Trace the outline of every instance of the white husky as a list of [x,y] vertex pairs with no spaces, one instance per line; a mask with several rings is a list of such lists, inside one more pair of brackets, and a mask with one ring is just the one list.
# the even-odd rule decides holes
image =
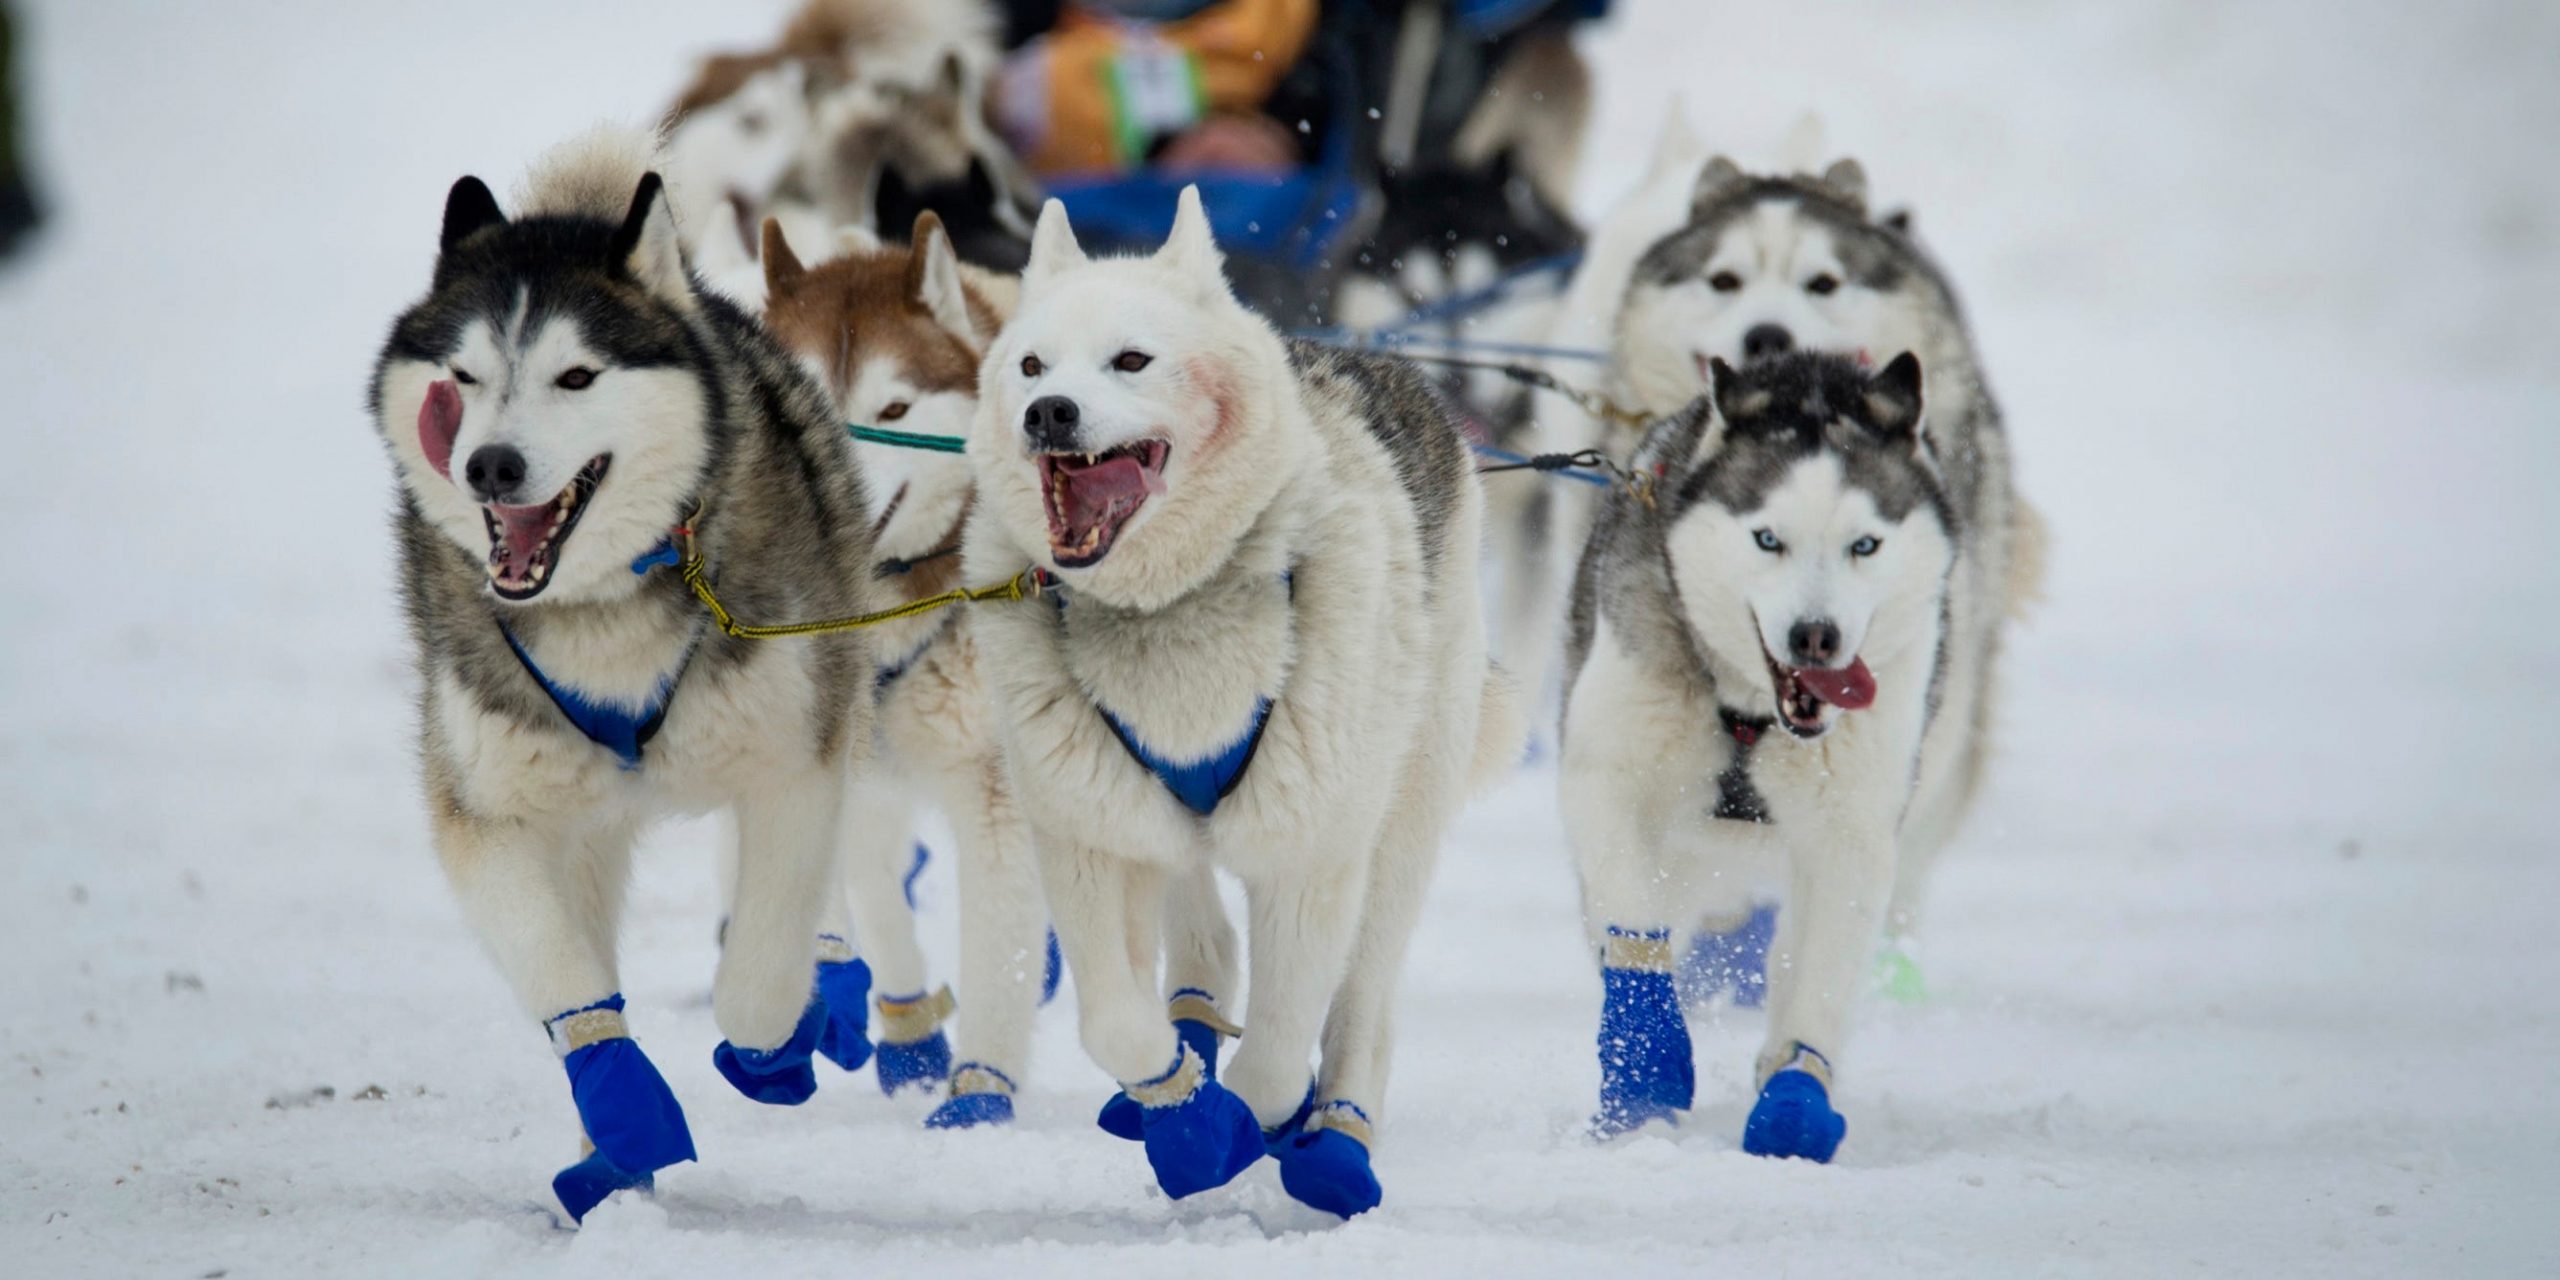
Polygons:
[[[1474,769],[1510,759],[1517,720],[1486,659],[1476,580],[1481,508],[1464,441],[1440,398],[1405,365],[1289,344],[1233,298],[1195,190],[1184,192],[1169,242],[1150,258],[1088,261],[1055,201],[1039,219],[1019,313],[988,352],[969,450],[983,506],[966,543],[973,581],[1036,566],[1062,584],[1055,607],[986,609],[974,619],[1016,786],[1038,837],[1043,882],[1078,991],[1083,1044],[1135,1105],[1104,1121],[1142,1139],[1161,1187],[1178,1197],[1228,1182],[1272,1146],[1291,1195],[1347,1216],[1379,1201],[1368,1153],[1388,1069],[1390,1002],[1443,829]],[[1223,1085],[1209,1054],[1177,1034],[1154,990],[1159,925],[1168,883],[1197,887],[1208,864],[1238,875],[1250,901],[1251,1010]],[[1308,1077],[1321,1030],[1322,1071]]]

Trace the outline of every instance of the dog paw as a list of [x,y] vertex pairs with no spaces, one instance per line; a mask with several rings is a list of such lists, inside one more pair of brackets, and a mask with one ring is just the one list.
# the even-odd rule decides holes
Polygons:
[[1729,991],[1734,1008],[1757,1009],[1765,1004],[1767,955],[1774,938],[1777,909],[1774,905],[1755,905],[1749,916],[1728,930],[1699,930],[1679,964],[1676,983],[1683,1001],[1692,1006],[1702,1005]]
[[610,1033],[572,1048],[561,1060],[583,1131],[607,1165],[641,1176],[670,1164],[695,1159],[695,1150],[681,1106],[653,1063],[624,1032],[620,1020],[621,1000],[618,995],[589,1008],[572,1012],[554,1020],[555,1033],[568,1037],[581,1019],[604,1019]]
[[818,967],[817,998],[825,1004],[826,1018],[817,1044],[818,1053],[848,1073],[862,1068],[872,1057],[873,1047],[867,1033],[871,975],[867,964],[859,958],[841,962],[821,962]]
[[908,1087],[938,1085],[950,1076],[953,1058],[948,1038],[937,1028],[927,1037],[910,1043],[880,1042],[875,1049],[877,1080],[884,1094],[894,1094]]
[[1750,1154],[1778,1158],[1799,1158],[1828,1163],[1845,1135],[1845,1119],[1831,1107],[1825,1085],[1810,1072],[1790,1069],[1777,1072],[1763,1085],[1758,1099],[1745,1123],[1742,1148]]
[[725,1039],[714,1051],[714,1065],[724,1079],[749,1099],[773,1105],[800,1105],[814,1094],[817,1083],[812,1061],[827,1014],[827,1005],[813,998],[788,1040],[782,1045],[769,1050],[741,1049]]
[[1382,1190],[1372,1170],[1368,1146],[1347,1134],[1330,1128],[1296,1134],[1274,1150],[1283,1186],[1290,1196],[1308,1206],[1348,1218],[1376,1207],[1382,1199]]
[[617,1192],[625,1190],[654,1191],[654,1179],[650,1173],[626,1170],[615,1164],[599,1151],[560,1171],[552,1180],[553,1193],[572,1222],[581,1222],[597,1206]]
[[1601,1075],[1600,1107],[1593,1122],[1593,1132],[1600,1137],[1616,1136],[1657,1119],[1673,1119],[1690,1106],[1694,1093],[1693,1048],[1670,973],[1606,967],[1603,971],[1604,1007],[1597,1044]]
[[1928,992],[1921,967],[1915,956],[1897,946],[1893,946],[1878,954],[1874,974],[1877,992],[1889,1000],[1902,1005],[1916,1005],[1926,1002]]
[[1128,1141],[1143,1141],[1143,1108],[1124,1091],[1111,1096],[1098,1111],[1095,1122],[1097,1127],[1107,1134]]
[[960,1129],[1010,1124],[1016,1116],[1011,1095],[1000,1093],[974,1093],[954,1096],[945,1100],[926,1118],[925,1126],[930,1129]]
[[1141,1127],[1146,1154],[1161,1189],[1171,1198],[1179,1199],[1227,1184],[1265,1154],[1262,1131],[1249,1106],[1222,1085],[1204,1079],[1188,1098],[1168,1106],[1142,1108]]

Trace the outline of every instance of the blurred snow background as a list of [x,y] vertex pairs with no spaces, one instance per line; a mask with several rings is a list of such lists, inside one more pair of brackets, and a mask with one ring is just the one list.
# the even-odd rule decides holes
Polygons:
[[[1871,1008],[1844,1067],[1851,1136],[1837,1166],[1772,1165],[1737,1153],[1755,1017],[1702,1033],[1700,1111],[1677,1136],[1587,1145],[1596,998],[1545,772],[1486,797],[1453,837],[1410,975],[1381,1212],[1337,1230],[1285,1199],[1267,1165],[1226,1190],[1169,1206],[1135,1154],[1088,1126],[1107,1085],[1051,1010],[1017,1130],[927,1137],[923,1104],[841,1076],[797,1113],[746,1104],[710,1072],[708,829],[671,828],[646,856],[625,945],[637,1026],[690,1108],[705,1158],[571,1237],[523,1210],[576,1140],[556,1069],[475,948],[432,866],[411,771],[408,655],[389,578],[388,473],[361,409],[366,371],[390,316],[423,288],[445,186],[472,171],[505,190],[534,152],[599,116],[652,117],[700,51],[769,33],[784,1],[189,5],[60,0],[24,14],[35,157],[55,218],[29,256],[0,268],[0,410],[11,467],[0,540],[0,1256],[20,1275],[898,1273],[1546,1274],[1660,1266],[1742,1272],[2553,1274],[2560,1171],[2560,939],[2555,475],[2560,476],[2560,205],[2560,7],[2532,3],[1744,4],[1634,0],[1589,42],[1603,97],[1582,186],[1592,214],[1634,177],[1673,93],[1709,137],[1763,160],[1808,107],[1919,225],[1965,290],[2032,494],[2057,526],[2052,600],[2015,643],[2004,768],[1939,883],[1925,1006]],[[934,944],[949,955],[952,886],[942,865],[925,886]]]

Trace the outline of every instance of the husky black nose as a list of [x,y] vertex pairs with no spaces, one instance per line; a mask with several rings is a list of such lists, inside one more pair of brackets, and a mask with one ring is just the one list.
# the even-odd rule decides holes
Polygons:
[[465,465],[465,479],[471,491],[480,501],[487,503],[511,500],[526,476],[525,458],[515,447],[501,444],[482,446],[471,454]]
[[1786,353],[1792,346],[1792,337],[1788,330],[1776,324],[1764,323],[1753,327],[1747,331],[1742,340],[1743,357],[1746,361]]
[[1840,655],[1841,637],[1838,627],[1827,620],[1797,621],[1790,629],[1789,640],[1792,664],[1801,667],[1829,667]]
[[1052,395],[1035,400],[1026,410],[1023,426],[1030,443],[1036,449],[1047,452],[1077,452],[1080,416],[1077,404],[1067,397]]

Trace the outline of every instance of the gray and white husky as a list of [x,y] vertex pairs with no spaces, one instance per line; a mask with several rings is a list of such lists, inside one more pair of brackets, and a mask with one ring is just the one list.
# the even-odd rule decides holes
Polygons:
[[[1708,390],[1708,364],[1717,358],[1735,364],[1796,350],[1834,353],[1871,363],[1897,351],[1914,352],[1922,365],[1931,431],[1941,446],[1945,479],[1970,541],[1951,600],[1950,630],[1962,653],[1984,655],[1981,665],[1951,671],[1942,704],[1984,741],[1992,712],[1990,671],[2001,624],[2035,594],[2042,563],[2042,521],[2012,492],[2006,435],[1954,288],[1912,232],[1908,211],[1871,215],[1864,170],[1855,159],[1839,159],[1818,175],[1756,176],[1717,156],[1700,172],[1686,225],[1658,242],[1636,263],[1612,349],[1621,389],[1634,406],[1652,415],[1669,414]],[[1955,803],[1918,809],[1920,838],[1904,858],[1887,924],[1897,964],[1908,970],[1926,870],[1948,837],[1979,768],[1970,760],[1961,771]]]
[[[972,618],[1017,791],[1036,832],[1043,882],[1078,993],[1082,1043],[1129,1100],[1104,1112],[1104,1127],[1142,1140],[1161,1187],[1176,1197],[1228,1183],[1270,1147],[1297,1199],[1348,1216],[1379,1201],[1369,1153],[1388,1070],[1390,1002],[1441,836],[1472,774],[1509,760],[1519,740],[1505,685],[1488,664],[1476,582],[1482,506],[1465,442],[1444,401],[1407,365],[1287,343],[1231,294],[1196,191],[1184,191],[1169,241],[1151,258],[1088,260],[1055,201],[1039,218],[1019,311],[988,351],[969,450],[982,506],[965,543],[973,581],[1037,567],[1061,583],[1058,607],[987,609]],[[1178,1033],[1155,989],[1160,924],[1170,884],[1191,909],[1210,865],[1241,878],[1250,907],[1251,1008],[1222,1084],[1213,1036]],[[1205,1030],[1233,980],[1175,947],[1172,1016]]]
[[749,643],[721,635],[666,561],[688,539],[739,617],[778,620],[854,612],[870,605],[872,553],[862,485],[829,399],[750,317],[699,288],[687,268],[647,136],[607,129],[564,147],[538,166],[507,215],[476,177],[451,188],[430,292],[396,321],[372,380],[371,405],[399,476],[403,585],[421,672],[420,749],[435,847],[464,909],[527,1013],[547,1029],[566,1066],[591,1153],[553,1183],[572,1216],[694,1151],[676,1099],[627,1033],[615,940],[633,837],[661,813],[734,807],[743,837],[733,927],[713,988],[719,1067],[740,1090],[764,1102],[800,1102],[814,1085],[809,1059],[825,1018],[811,988],[844,782],[872,738],[869,646],[849,634]]
[[1758,1154],[1830,1159],[1845,1126],[1830,1104],[1831,1071],[1903,860],[1925,858],[1950,835],[1981,775],[1989,684],[2006,590],[2008,460],[1997,419],[1964,404],[1945,414],[1925,394],[1922,360],[1905,351],[1873,374],[1851,357],[1791,352],[1736,368],[1709,355],[1712,391],[1652,428],[1632,467],[1655,483],[1611,497],[1585,551],[1572,602],[1560,789],[1590,931],[1603,968],[1601,1132],[1614,1132],[1687,1109],[1692,1091],[1690,1043],[1674,983],[1674,945],[1701,910],[1732,911],[1775,874],[1786,894],[1770,966],[1771,1016],[1744,1148]]

